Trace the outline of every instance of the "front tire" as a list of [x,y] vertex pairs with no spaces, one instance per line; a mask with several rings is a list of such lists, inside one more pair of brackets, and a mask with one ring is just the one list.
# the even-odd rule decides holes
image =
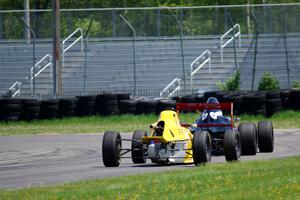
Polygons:
[[193,138],[192,146],[194,163],[196,166],[199,165],[207,163],[211,161],[211,149],[212,149],[211,145],[211,141],[210,134],[206,131],[202,131],[200,132],[198,131],[194,133]]
[[102,154],[103,162],[106,167],[115,167],[119,166],[120,162],[120,158],[121,142],[121,137],[119,133],[118,132],[106,131],[103,137],[102,148]]
[[256,125],[253,123],[241,123],[238,128],[240,134],[241,142],[241,151],[242,155],[256,155],[257,149],[257,136]]
[[274,134],[272,122],[268,121],[263,121],[258,123],[258,145],[260,152],[273,152],[274,148]]
[[137,164],[146,163],[147,159],[146,149],[145,149],[143,144],[142,141],[142,137],[147,136],[147,132],[145,131],[140,131],[138,130],[133,133],[132,139],[131,154],[133,163]]
[[224,136],[224,152],[226,160],[227,161],[235,161],[239,160],[241,153],[241,146],[240,137],[239,133],[234,130],[230,129],[229,129],[225,131]]

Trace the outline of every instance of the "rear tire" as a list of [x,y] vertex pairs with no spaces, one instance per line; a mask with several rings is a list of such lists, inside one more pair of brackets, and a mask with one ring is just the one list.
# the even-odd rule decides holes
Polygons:
[[273,152],[274,148],[274,135],[272,122],[268,121],[263,121],[258,123],[258,145],[260,152]]
[[143,136],[147,136],[147,132],[145,131],[140,131],[138,130],[134,132],[132,138],[131,154],[133,163],[137,164],[146,163],[147,159],[147,152],[142,142],[142,138]]
[[207,163],[211,161],[211,151],[212,151],[210,134],[206,131],[202,131],[200,132],[195,132],[193,137],[192,146],[194,163],[196,166],[199,165]]
[[240,137],[239,133],[234,130],[230,129],[229,129],[225,131],[224,136],[224,152],[226,160],[227,161],[235,161],[239,160],[241,153],[241,146]]
[[106,167],[115,167],[119,166],[120,162],[120,158],[121,142],[121,137],[119,133],[118,132],[106,131],[103,137],[102,150],[102,152],[103,162]]
[[238,128],[240,134],[241,142],[241,151],[242,155],[256,155],[257,149],[257,136],[256,125],[252,123],[241,123]]

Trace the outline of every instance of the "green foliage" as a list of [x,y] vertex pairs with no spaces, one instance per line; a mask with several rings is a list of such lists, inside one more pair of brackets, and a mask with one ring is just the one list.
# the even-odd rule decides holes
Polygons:
[[294,81],[293,80],[292,85],[291,87],[296,89],[297,87],[297,89],[300,88],[300,82],[298,81]]
[[234,75],[230,76],[225,83],[222,83],[219,79],[216,84],[217,88],[218,88],[222,91],[237,91],[239,90],[240,78],[240,74],[239,70],[235,72]]
[[[122,132],[128,132],[130,133],[134,130],[147,130],[150,124],[156,121],[158,116],[153,114],[151,115],[127,115],[103,117],[98,116],[84,117],[81,118],[77,117],[66,118],[62,119],[44,120],[29,122],[19,121],[21,122],[0,122],[0,136],[17,135],[51,134],[73,134],[96,133],[102,133],[109,130],[114,130]],[[289,110],[277,113],[268,119],[262,116],[240,115],[242,122],[256,122],[266,120],[270,120],[273,122],[274,128],[300,128],[300,112]],[[198,113],[191,113],[189,114],[181,114],[180,117],[181,122],[193,123],[199,115]]]
[[259,80],[259,85],[258,90],[261,91],[276,90],[280,89],[279,84],[279,82],[277,78],[270,72],[265,72],[262,76],[260,82]]
[[[5,190],[0,190],[0,199],[11,200],[20,199],[24,200],[39,199],[62,199],[127,199],[180,199],[184,200],[203,199],[246,199],[250,200],[265,199],[299,199],[300,189],[299,185],[300,175],[300,155],[293,157],[268,160],[261,160],[226,163],[212,163],[201,167],[185,166],[180,169],[174,170],[169,170],[166,168],[171,168],[176,169],[171,166],[166,167],[165,171],[159,172],[151,172],[143,174],[93,180],[87,180],[74,183],[67,183],[58,185],[43,187],[37,187],[21,189]],[[109,170],[118,170],[116,169],[106,169]]]

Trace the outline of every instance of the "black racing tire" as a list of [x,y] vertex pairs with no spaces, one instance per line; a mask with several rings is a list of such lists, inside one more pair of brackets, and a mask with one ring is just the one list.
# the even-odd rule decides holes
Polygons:
[[230,129],[229,129],[225,131],[224,136],[224,152],[226,160],[227,161],[238,161],[241,155],[241,146],[240,137],[239,133],[234,130]]
[[266,93],[266,99],[269,99],[267,100],[272,99],[280,99],[280,91],[270,91]]
[[211,162],[211,154],[212,150],[211,139],[210,134],[206,131],[198,131],[194,133],[192,142],[192,146],[194,163],[196,166],[207,163]]
[[257,134],[256,125],[253,123],[241,123],[238,128],[240,134],[241,142],[241,151],[242,155],[256,155],[257,149]]
[[104,133],[102,144],[102,156],[105,167],[118,167],[120,163],[120,152],[122,144],[120,135],[118,132],[108,131]]
[[136,164],[146,163],[147,159],[147,152],[142,142],[142,137],[147,135],[147,132],[145,131],[135,130],[132,137],[131,154],[133,163]]
[[174,108],[175,110],[176,106],[176,101],[172,100],[162,100],[158,101],[158,103],[156,109],[156,114],[158,114],[162,111],[167,109]]
[[204,92],[205,103],[209,97],[213,97],[217,98],[218,97],[217,93],[219,92],[216,91],[206,91],[208,92]]
[[192,95],[188,95],[182,96],[181,101],[181,102],[188,103],[195,103],[195,101],[196,95],[194,94],[190,94]]
[[262,121],[258,123],[258,145],[260,152],[273,152],[274,148],[274,134],[272,122],[268,121]]
[[131,95],[130,93],[120,93],[122,94],[117,94],[117,97],[118,101],[123,100],[129,100]]

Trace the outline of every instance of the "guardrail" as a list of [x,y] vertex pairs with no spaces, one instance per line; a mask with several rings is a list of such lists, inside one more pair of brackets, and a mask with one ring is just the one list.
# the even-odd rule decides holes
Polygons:
[[[222,35],[220,40],[221,54],[221,63],[223,63],[223,48],[224,48],[237,37],[239,38],[239,47],[241,47],[241,37],[240,26],[239,24],[235,24],[232,28],[230,28],[227,32]],[[224,39],[228,34],[232,33],[233,32],[232,36],[224,43]],[[237,28],[237,32],[235,31]]]
[[[206,50],[192,62],[190,66],[190,73],[191,79],[190,77],[191,85],[191,90],[193,90],[193,78],[196,73],[207,63],[209,64],[209,73],[211,73],[211,51],[207,50]],[[201,58],[202,59],[206,59],[201,63],[200,62]],[[194,69],[194,65],[196,65],[197,63],[197,67],[198,68]]]
[[11,96],[14,97],[19,94],[20,94],[21,90],[21,87],[22,83],[18,81],[16,81],[9,89],[10,93],[11,91]]
[[[31,74],[30,80],[31,78],[31,88],[34,94],[35,87],[34,83],[34,79],[42,72],[48,67],[50,67],[50,79],[52,76],[52,58],[51,54],[46,54],[43,58],[36,63],[34,67],[31,67],[30,76]],[[39,69],[39,71],[35,72],[36,70],[34,69]],[[48,59],[50,60],[47,60]],[[45,65],[42,65],[43,64]]]
[[[81,51],[83,51],[83,32],[81,28],[77,28],[74,32],[70,34],[67,38],[63,40],[62,45],[62,67],[64,67],[65,59],[65,53],[80,40],[81,42]],[[80,36],[73,41],[70,45],[66,46],[66,42],[71,38],[77,33],[80,32]]]
[[[166,94],[167,97],[170,97],[171,96],[181,89],[180,84],[181,79],[177,78],[176,78],[168,84],[160,93],[160,97],[164,96]],[[175,86],[175,89],[174,90],[170,90],[170,88],[173,86]],[[177,82],[177,87],[176,85]]]

